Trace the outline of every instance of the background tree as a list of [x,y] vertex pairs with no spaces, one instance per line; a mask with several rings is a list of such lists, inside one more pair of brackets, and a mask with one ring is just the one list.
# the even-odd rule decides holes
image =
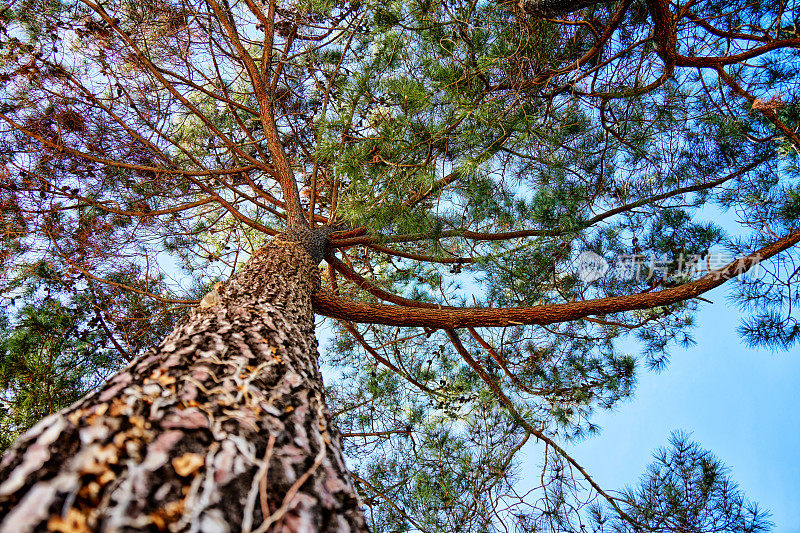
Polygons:
[[[737,299],[754,312],[741,329],[749,341],[789,346],[795,341],[793,246],[797,241],[797,8],[782,2],[500,2],[452,1],[259,4],[252,2],[32,2],[11,5],[3,11],[2,191],[5,261],[12,266],[41,264],[89,302],[77,309],[100,317],[98,332],[125,358],[160,339],[175,313],[200,303],[158,349],[165,358],[142,357],[87,401],[32,430],[1,464],[12,483],[0,487],[2,509],[24,509],[26,490],[50,490],[48,504],[24,516],[60,527],[129,526],[184,527],[191,523],[296,526],[302,516],[333,517],[317,481],[345,476],[322,402],[309,311],[335,319],[336,340],[323,360],[337,377],[325,392],[369,520],[374,530],[484,530],[508,524],[566,531],[603,523],[585,504],[600,497],[619,520],[613,527],[651,528],[653,501],[678,509],[654,483],[641,494],[611,494],[600,487],[557,443],[593,432],[592,413],[631,395],[638,366],[663,367],[671,343],[691,343],[692,316],[703,294],[760,262],[758,274],[736,282]],[[248,319],[270,332],[271,349],[247,340],[257,360],[308,369],[296,401],[252,424],[245,444],[226,448],[204,419],[193,415],[170,429],[139,403],[151,379],[166,392],[164,420],[187,409],[219,414],[228,409],[209,397],[185,399],[191,372],[206,372],[229,384],[236,379],[219,357],[213,365],[198,344],[173,366],[160,367],[201,321],[212,336],[246,301],[263,309]],[[75,438],[94,416],[139,447],[128,451],[108,434],[96,438],[115,459],[90,472],[97,486],[73,490],[57,485],[53,453],[27,460],[22,450],[69,446],[43,437],[65,431]],[[167,482],[125,508],[116,495],[154,447],[166,454],[156,470]],[[543,446],[542,487],[529,497],[514,493],[515,455],[532,439]],[[317,408],[323,421],[291,461],[294,477],[276,479],[291,453],[288,433]],[[615,270],[597,279],[578,275],[576,260],[583,251],[605,258]],[[268,397],[295,373],[266,376],[256,362],[253,380]],[[731,490],[723,500],[697,500],[698,508],[748,510]],[[731,530],[757,530],[768,525],[754,508],[744,522],[727,515]],[[708,221],[718,208],[734,212],[743,227],[726,229]],[[230,501],[203,499],[190,486],[218,488],[229,484]],[[319,289],[300,247],[326,264]],[[246,464],[230,478],[215,479],[216,460]],[[641,357],[625,354],[622,342],[634,335],[643,345]],[[352,527],[362,527],[349,499],[339,503]],[[703,454],[694,448],[662,460],[664,466]],[[299,490],[329,511],[307,514]],[[131,401],[132,412],[109,403],[116,393]],[[285,312],[298,329],[276,327]],[[723,248],[733,260],[717,260]]]
[[[72,403],[97,386],[120,366],[120,353],[107,345],[108,339],[101,328],[95,329],[101,319],[92,313],[84,294],[70,295],[62,300],[56,292],[64,289],[45,264],[39,263],[19,291],[25,303],[18,309],[6,307],[0,342],[0,380],[4,393],[0,418],[0,445],[5,450],[18,434],[28,429],[41,418]],[[15,316],[14,325],[10,323],[9,316]]]
[[649,531],[734,531],[738,532],[761,531],[770,527],[755,504],[746,500],[728,476],[724,465],[710,453],[689,440],[686,435],[673,434],[670,440],[671,448],[659,450],[636,491],[630,488],[625,494],[626,511],[635,519],[629,521],[613,515],[608,518],[598,506],[592,510],[595,529],[601,531],[634,531],[636,527]]

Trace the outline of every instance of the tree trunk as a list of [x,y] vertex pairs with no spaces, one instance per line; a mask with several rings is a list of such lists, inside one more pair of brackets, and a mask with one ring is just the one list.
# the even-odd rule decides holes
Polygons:
[[301,244],[276,239],[256,253],[240,272],[210,293],[159,346],[133,362],[97,392],[61,412],[44,419],[17,441],[0,463],[0,533],[21,533],[46,529],[65,532],[151,530],[213,532],[242,531],[366,531],[365,519],[342,457],[339,433],[332,427],[318,367],[312,298],[319,285],[318,268]]

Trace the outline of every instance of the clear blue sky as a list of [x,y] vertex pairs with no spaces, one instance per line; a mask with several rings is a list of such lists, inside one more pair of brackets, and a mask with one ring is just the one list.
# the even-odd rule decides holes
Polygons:
[[[775,533],[800,533],[800,350],[773,352],[744,346],[736,332],[739,321],[738,309],[726,300],[729,287],[723,286],[703,296],[715,303],[701,306],[694,335],[697,344],[688,348],[672,347],[670,364],[660,373],[648,371],[641,365],[636,393],[632,399],[610,411],[598,412],[594,420],[602,426],[600,434],[578,443],[564,446],[605,490],[618,490],[637,483],[658,448],[666,446],[671,433],[679,429],[692,434],[691,438],[724,462],[732,477],[748,498],[771,512]],[[534,442],[518,457],[522,460],[520,489],[527,485],[525,476],[538,483],[540,450]],[[329,339],[323,334],[320,339],[323,344]]]
[[[672,347],[670,362],[662,372],[655,373],[640,365],[637,389],[633,398],[610,411],[597,412],[594,421],[602,427],[600,434],[565,447],[605,490],[618,490],[637,483],[658,448],[667,446],[671,432],[681,430],[691,434],[691,438],[720,459],[730,470],[730,475],[748,498],[771,512],[775,533],[800,533],[800,348],[777,352],[751,348],[743,344],[736,331],[740,321],[738,308],[726,299],[731,287],[726,284],[704,295],[712,304],[704,303],[697,315],[696,327],[693,331],[696,344],[688,348]],[[521,465],[520,490],[526,485],[526,476],[538,483],[540,450],[534,443],[518,457],[531,466]],[[318,330],[323,346],[328,336]]]
[[800,354],[797,348],[787,352],[774,352],[749,348],[737,336],[738,310],[726,301],[727,288],[723,286],[706,295],[714,304],[704,304],[699,314],[695,333],[696,345],[687,349],[673,347],[670,365],[659,374],[642,370],[635,398],[611,412],[602,413],[595,419],[603,428],[600,435],[567,448],[604,488],[615,489],[634,484],[650,462],[654,451],[667,444],[670,433],[675,430],[690,431],[693,440],[712,452],[730,468],[732,477],[748,497],[771,511],[776,533],[800,533]]
[[[601,433],[578,443],[568,443],[564,447],[605,490],[618,490],[637,483],[658,448],[667,446],[671,432],[684,431],[703,448],[710,451],[729,468],[731,479],[737,483],[747,498],[758,503],[760,508],[770,511],[775,533],[800,533],[800,345],[785,352],[751,348],[742,342],[736,331],[740,321],[739,309],[727,299],[732,284],[728,283],[702,296],[714,302],[701,304],[693,334],[696,344],[687,348],[672,346],[670,362],[661,373],[650,372],[642,362],[638,369],[638,385],[633,398],[610,411],[598,411],[593,420],[602,427]],[[539,483],[542,446],[533,441],[520,454],[521,491]],[[704,218],[715,221],[734,234],[739,233],[731,215],[706,206]],[[327,335],[318,329],[322,346],[327,342]],[[482,291],[479,284],[473,290]]]

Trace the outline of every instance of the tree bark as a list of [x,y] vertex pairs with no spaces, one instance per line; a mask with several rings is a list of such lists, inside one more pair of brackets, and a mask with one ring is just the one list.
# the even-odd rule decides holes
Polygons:
[[304,246],[278,237],[256,253],[242,270],[210,293],[158,347],[141,356],[94,394],[41,422],[20,438],[0,462],[0,533],[21,533],[46,529],[65,532],[157,530],[211,532],[244,531],[367,531],[365,520],[341,453],[341,442],[324,401],[322,379],[318,368],[312,297],[319,287],[318,268]]

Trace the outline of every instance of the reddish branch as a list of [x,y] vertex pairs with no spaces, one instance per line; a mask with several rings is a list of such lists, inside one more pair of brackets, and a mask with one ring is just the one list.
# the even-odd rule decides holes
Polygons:
[[438,309],[368,303],[337,297],[326,291],[319,291],[314,298],[314,308],[317,313],[334,318],[359,322],[409,327],[423,327],[449,329],[465,327],[489,327],[532,324],[543,325],[579,319],[590,315],[607,314],[668,305],[694,298],[722,284],[739,273],[747,270],[760,261],[767,259],[791,247],[800,241],[800,230],[795,230],[779,240],[729,264],[724,268],[714,271],[695,281],[661,291],[602,298],[593,300],[558,304],[500,309],[490,308],[476,308]]
[[375,244],[369,244],[368,247],[377,251],[390,255],[409,259],[417,261],[438,263],[445,264],[466,264],[475,262],[475,259],[467,257],[436,257],[402,251]]
[[[335,234],[328,246],[333,249],[363,244],[383,253],[419,261],[453,264],[463,264],[472,263],[476,259],[463,257],[440,258],[402,251],[376,244],[378,242],[410,242],[436,238],[460,237],[480,241],[495,241],[536,236],[555,236],[564,232],[556,229],[545,230],[541,229],[532,229],[507,232],[487,233],[468,230],[454,230],[444,231],[434,234],[419,234],[391,237],[376,235],[363,235],[364,231],[354,237],[346,233]],[[579,229],[585,229],[614,215],[661,200],[688,193],[706,190],[718,186],[755,168],[764,161],[758,160],[720,178],[709,182],[682,187],[614,208],[599,214],[583,223]]]
[[[301,206],[297,184],[279,135],[275,120],[273,104],[274,100],[274,92],[264,78],[256,65],[254,60],[240,40],[238,33],[227,11],[223,10],[215,0],[208,0],[208,4],[214,12],[229,38],[231,43],[238,52],[250,78],[254,94],[259,104],[261,122],[266,138],[269,152],[272,158],[272,163],[278,173],[277,177],[286,202],[287,220],[289,228],[300,227],[308,227],[308,223],[305,217]],[[274,19],[274,2],[270,8],[270,14]],[[267,34],[271,34],[272,28],[267,28]]]
[[367,228],[362,226],[351,230],[345,230],[333,233],[331,237],[333,239],[342,239],[356,237],[363,235],[367,232]]
[[707,68],[718,68],[727,65],[737,64],[759,56],[771,51],[783,48],[800,48],[800,38],[794,38],[774,41],[739,54],[723,57],[691,57],[675,54],[676,65],[681,66]]
[[[774,110],[767,108],[760,108],[759,111],[783,133],[796,147],[800,147],[800,138],[797,133],[787,126],[777,115]],[[752,95],[744,89],[730,76],[725,71],[720,65],[716,70],[719,76],[728,87],[730,87],[734,93],[748,100],[752,106],[756,101],[756,97]],[[797,42],[800,43],[800,38]]]
[[352,246],[363,244],[411,242],[438,238],[461,237],[473,240],[488,241],[508,240],[516,238],[539,236],[554,236],[562,234],[561,230],[543,229],[520,230],[507,232],[490,233],[478,232],[464,229],[437,232],[439,233],[423,233],[397,236],[367,235],[352,238],[331,240],[330,248],[336,248]]
[[677,40],[675,22],[674,18],[670,9],[668,0],[647,0],[646,3],[654,24],[654,33],[653,38],[656,44],[656,50],[662,58],[667,66],[674,66],[676,56]]
[[325,259],[335,270],[354,283],[360,288],[381,299],[398,305],[402,305],[411,307],[430,308],[443,308],[434,304],[414,300],[390,293],[382,289],[373,283],[367,280],[354,271],[345,264],[331,255]]
[[[771,41],[741,53],[722,57],[692,57],[679,54],[677,48],[676,18],[670,10],[668,0],[647,0],[647,6],[654,23],[654,34],[653,38],[657,45],[656,49],[668,67],[675,66],[719,69],[724,66],[740,63],[780,48],[800,48],[800,38],[783,39]],[[720,31],[702,23],[693,13],[689,18],[714,35],[720,35]],[[743,40],[752,40],[752,36],[736,34],[724,33],[725,37]]]

